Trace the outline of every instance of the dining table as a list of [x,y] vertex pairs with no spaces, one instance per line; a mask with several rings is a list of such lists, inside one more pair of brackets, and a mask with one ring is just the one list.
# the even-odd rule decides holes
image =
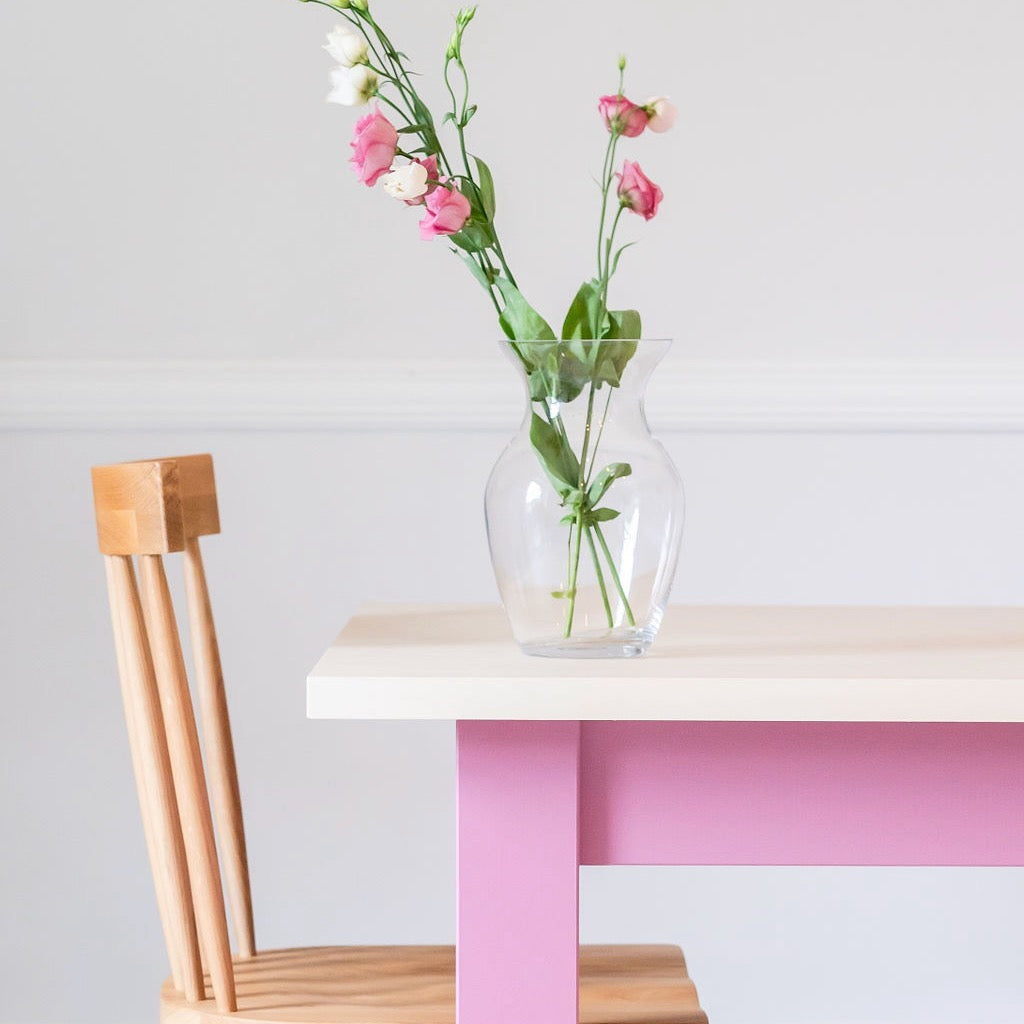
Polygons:
[[578,1020],[579,868],[585,865],[1024,865],[1024,609],[1016,607],[670,606],[650,653],[630,659],[558,659],[526,656],[517,649],[499,605],[368,605],[354,614],[308,675],[307,715],[315,719],[455,721],[457,810],[457,1024],[573,1024]]

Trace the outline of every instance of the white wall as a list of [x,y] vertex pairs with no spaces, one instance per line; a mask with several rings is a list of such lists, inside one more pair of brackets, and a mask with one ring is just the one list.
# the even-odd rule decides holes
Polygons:
[[[1018,271],[1024,237],[1021,43],[1024,11],[1016,0],[771,0],[636,0],[624,6],[607,0],[484,2],[468,40],[479,110],[472,143],[494,167],[505,245],[529,295],[556,320],[591,267],[596,222],[593,184],[603,153],[594,97],[614,88],[616,54],[627,51],[631,94],[671,93],[683,112],[679,130],[628,146],[667,194],[661,213],[649,226],[630,225],[644,245],[628,254],[614,295],[644,311],[649,335],[678,337],[694,354],[1003,355],[1018,351],[1024,322]],[[7,243],[0,283],[5,350],[16,355],[332,355],[385,345],[419,352],[427,331],[436,352],[464,355],[496,334],[487,306],[441,243],[420,243],[413,213],[358,185],[346,164],[353,113],[322,102],[330,60],[319,47],[335,16],[316,6],[261,0],[142,4],[134,0],[107,0],[102,4],[4,4],[0,24],[0,121],[6,127],[0,175]],[[406,45],[433,97],[453,1],[379,0],[374,7]]]
[[[1013,414],[983,433],[984,401],[1024,356],[1019,271],[1023,231],[1020,43],[1024,8],[1010,0],[837,3],[739,0],[548,3],[485,3],[473,28],[480,148],[497,173],[506,242],[539,304],[556,315],[589,267],[594,173],[601,139],[590,111],[620,48],[629,51],[636,94],[671,92],[683,110],[676,133],[638,141],[634,152],[668,196],[623,274],[619,294],[644,309],[649,333],[675,335],[689,358],[825,361],[824,382],[844,380],[843,360],[871,358],[904,368],[882,415],[832,433],[819,409],[804,433],[715,433],[711,391],[693,423],[676,409],[667,441],[687,482],[690,510],[677,601],[1024,603],[1024,436]],[[106,431],[104,381],[82,374],[77,419],[33,398],[0,437],[3,587],[0,591],[0,823],[0,1023],[5,1024],[138,1024],[152,1018],[163,961],[124,742],[86,469],[95,462],[208,449],[216,455],[225,534],[206,549],[236,723],[261,943],[449,941],[453,935],[452,736],[446,725],[309,723],[303,717],[303,676],[351,609],[368,599],[493,600],[479,496],[504,435],[496,429],[407,429],[288,430],[278,408],[257,429],[183,432],[179,416]],[[160,5],[112,0],[103,5],[5,4],[0,12],[0,121],[3,125],[0,356],[19,359],[373,357],[474,358],[496,333],[483,300],[440,244],[420,244],[411,216],[355,184],[346,165],[351,114],[321,103],[329,60],[318,48],[331,17],[321,9],[266,0]],[[1023,876],[1019,870],[588,869],[583,887],[586,938],[682,941],[714,1024],[1018,1024],[1024,1014]],[[445,44],[448,3],[378,0],[425,71]],[[914,364],[954,359],[947,418],[899,414]],[[42,381],[61,379],[61,362],[39,368]],[[52,392],[74,405],[74,379]],[[784,378],[761,387],[796,395]]]
[[[3,787],[2,922],[3,1021],[33,1024],[149,1021],[164,964],[129,773],[99,558],[94,551],[88,464],[169,451],[215,450],[225,534],[206,545],[238,742],[261,944],[447,941],[453,937],[453,738],[448,725],[314,723],[303,719],[304,674],[357,602],[373,599],[493,600],[480,513],[480,483],[503,440],[498,435],[28,433],[4,439],[5,586],[0,593]],[[963,1024],[1019,1024],[1024,1006],[1023,873],[1016,869],[586,869],[583,882],[583,934],[592,940],[682,941],[715,1024]],[[1024,460],[1024,435],[675,435],[667,440],[688,484],[691,512],[676,597],[682,601],[1024,603],[1024,483],[1009,468]]]

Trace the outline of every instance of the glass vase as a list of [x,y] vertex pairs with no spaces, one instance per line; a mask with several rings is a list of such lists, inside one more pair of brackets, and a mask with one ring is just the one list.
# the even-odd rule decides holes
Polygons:
[[516,341],[502,343],[526,383],[527,409],[520,429],[499,458],[486,486],[485,505],[488,539],[497,585],[516,641],[526,654],[554,657],[629,657],[644,654],[658,632],[674,575],[683,525],[684,504],[681,480],[668,453],[651,434],[644,412],[644,394],[650,375],[670,346],[669,340],[604,340]]

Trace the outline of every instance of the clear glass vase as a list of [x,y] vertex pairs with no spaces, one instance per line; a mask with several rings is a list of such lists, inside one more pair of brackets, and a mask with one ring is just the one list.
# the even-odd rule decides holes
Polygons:
[[682,531],[684,507],[682,484],[669,454],[650,432],[644,412],[644,393],[651,373],[671,345],[668,340],[608,340],[518,341],[502,343],[525,381],[529,403],[521,428],[497,461],[486,487],[485,506],[490,553],[497,583],[516,641],[527,654],[554,657],[632,657],[646,652],[657,634],[672,584]]

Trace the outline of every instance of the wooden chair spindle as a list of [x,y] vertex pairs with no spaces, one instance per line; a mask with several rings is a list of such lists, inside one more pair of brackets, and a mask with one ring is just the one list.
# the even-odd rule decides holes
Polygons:
[[190,1002],[206,998],[186,858],[159,697],[131,556],[105,555],[105,561],[112,619],[130,747],[150,861],[175,986]]
[[158,687],[168,742],[172,772],[184,836],[192,896],[201,944],[212,982],[218,1009],[226,1013],[237,1009],[230,946],[208,794],[191,698],[169,590],[161,556],[145,553],[139,557],[142,604],[153,652]]
[[185,541],[184,574],[189,623],[209,781],[217,832],[223,855],[223,864],[239,956],[247,958],[255,955],[254,923],[243,818],[235,757],[221,663],[206,578],[197,537],[191,536]]

